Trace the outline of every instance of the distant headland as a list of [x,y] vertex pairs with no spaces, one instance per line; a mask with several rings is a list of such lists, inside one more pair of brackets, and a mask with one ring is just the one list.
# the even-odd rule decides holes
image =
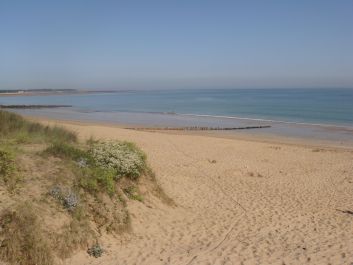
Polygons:
[[88,90],[68,89],[23,89],[11,90],[7,89],[3,90],[0,89],[0,96],[23,96],[38,95],[42,95],[63,94],[77,94],[100,93],[112,93],[117,92],[119,91],[113,90]]

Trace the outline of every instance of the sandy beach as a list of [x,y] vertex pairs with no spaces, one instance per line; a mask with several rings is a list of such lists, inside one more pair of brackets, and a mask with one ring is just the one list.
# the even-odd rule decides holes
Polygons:
[[132,233],[116,238],[105,236],[102,243],[106,251],[100,259],[91,258],[83,251],[67,260],[63,264],[243,264],[350,264],[353,260],[353,208],[352,204],[353,172],[353,150],[321,146],[314,147],[306,143],[300,144],[243,139],[229,139],[207,136],[138,131],[109,126],[86,123],[41,120],[42,123],[61,125],[78,133],[80,138],[113,139],[133,141],[147,153],[149,163],[155,172],[159,183],[169,197],[175,202],[175,206],[168,205],[153,197],[147,198],[144,202],[132,201],[128,205],[132,220]]

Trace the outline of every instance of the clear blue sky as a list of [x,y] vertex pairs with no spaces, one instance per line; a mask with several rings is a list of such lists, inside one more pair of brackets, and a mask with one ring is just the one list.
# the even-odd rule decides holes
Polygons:
[[63,1],[0,0],[0,89],[46,88],[111,89],[196,88],[259,87],[353,87],[353,0],[276,0],[210,1],[178,0],[104,1],[77,0]]

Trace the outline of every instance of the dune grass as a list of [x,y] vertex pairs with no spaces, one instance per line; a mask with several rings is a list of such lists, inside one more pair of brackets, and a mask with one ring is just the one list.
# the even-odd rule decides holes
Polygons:
[[68,160],[72,160],[77,162],[83,159],[88,163],[93,163],[93,160],[89,154],[85,151],[70,143],[62,142],[57,142],[57,141],[52,143],[44,150],[43,155],[50,155],[64,159]]
[[0,181],[4,183],[10,191],[13,191],[16,187],[16,186],[21,179],[18,169],[15,162],[15,154],[7,147],[0,146]]
[[66,130],[60,127],[55,126],[51,127],[42,125],[38,123],[28,121],[19,115],[9,112],[0,110],[0,137],[4,139],[10,138],[14,140],[19,143],[46,142],[68,142],[72,143],[77,142],[77,137],[75,133]]
[[87,220],[77,220],[75,217],[64,229],[63,233],[56,235],[54,243],[55,247],[55,251],[59,257],[63,258],[67,258],[71,256],[74,251],[80,248],[88,248],[90,242],[95,241],[94,233],[90,227]]
[[45,235],[44,231],[42,229],[40,221],[36,215],[31,203],[25,203],[20,205],[13,211],[6,211],[1,217],[1,223],[2,229],[0,234],[3,239],[1,243],[0,253],[0,257],[4,260],[12,264],[25,265],[52,265],[54,260],[52,251],[48,240]]
[[14,159],[14,155],[9,151],[0,149],[0,177],[6,184],[9,180],[10,181],[14,174],[16,174],[16,167]]

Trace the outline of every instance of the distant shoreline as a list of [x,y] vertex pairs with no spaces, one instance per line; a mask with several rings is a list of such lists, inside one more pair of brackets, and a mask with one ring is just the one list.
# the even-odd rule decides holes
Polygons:
[[0,109],[34,109],[51,108],[59,108],[68,107],[72,107],[72,105],[0,105]]
[[126,92],[131,90],[15,90],[14,92],[7,90],[0,90],[0,97],[2,96],[6,97],[7,96],[39,96],[56,95],[60,95],[81,94],[86,94],[105,93],[113,93]]

